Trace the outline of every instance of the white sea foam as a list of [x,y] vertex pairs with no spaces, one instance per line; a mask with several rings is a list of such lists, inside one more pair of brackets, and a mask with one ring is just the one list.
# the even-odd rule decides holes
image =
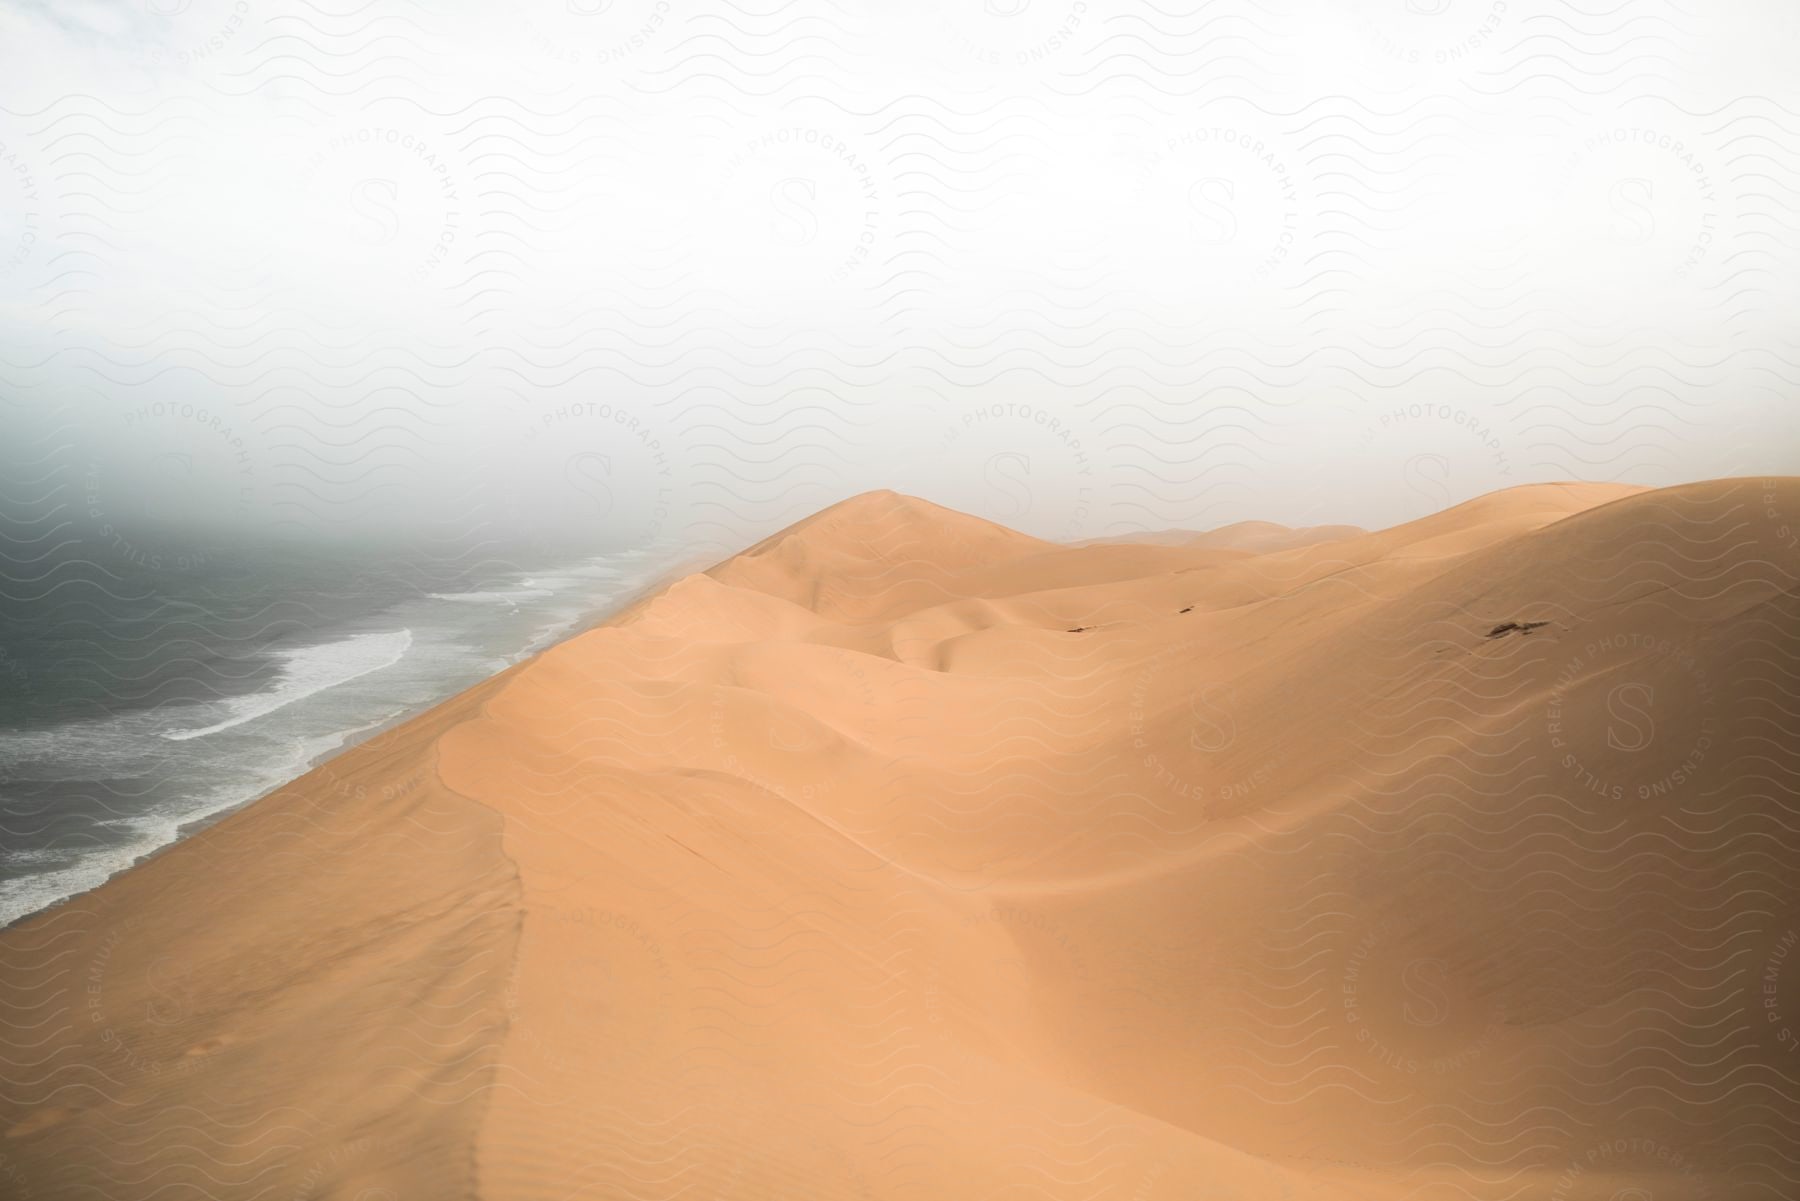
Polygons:
[[356,634],[337,641],[283,652],[283,672],[272,688],[256,694],[232,699],[228,704],[231,715],[224,720],[204,727],[165,732],[162,737],[180,742],[229,729],[346,682],[398,663],[413,643],[410,628],[396,631]]
[[457,593],[429,593],[430,599],[453,602],[507,605],[517,609],[521,602],[526,602],[551,595],[550,591],[538,588],[522,587],[516,589],[496,590],[481,590]]
[[154,711],[142,711],[102,719],[78,719],[44,729],[0,730],[0,782],[22,777],[37,781],[82,781],[125,776],[153,770],[177,753],[174,748],[163,746],[152,736],[160,731],[166,720]]
[[[97,823],[125,840],[117,846],[83,849],[75,863],[67,863],[71,852],[60,849],[0,852],[0,929],[25,916],[100,886],[109,878],[178,841],[185,827],[242,807],[281,787],[316,761],[400,713],[398,709],[359,726],[336,733],[293,739],[281,756],[260,756],[256,765],[210,789],[189,794],[178,810],[112,818]],[[64,866],[17,875],[21,870],[58,862]]]
[[72,866],[53,871],[0,878],[0,927],[73,896],[97,887],[113,875],[131,866],[144,854],[136,848],[126,847],[86,853]]
[[[106,845],[7,852],[8,833],[0,823],[0,926],[90,889],[178,839],[185,827],[252,802],[368,732],[534,654],[598,613],[617,606],[673,566],[673,555],[660,551],[634,551],[582,561],[490,590],[425,596],[388,611],[393,631],[350,635],[331,642],[280,652],[280,674],[265,692],[203,707],[161,708],[70,722],[44,730],[0,730],[0,781],[94,783],[86,803],[108,814],[94,818],[94,832]],[[174,745],[245,724],[287,708],[231,737],[179,747]],[[294,703],[365,676],[374,677],[308,706]],[[146,786],[157,799],[138,800]]]

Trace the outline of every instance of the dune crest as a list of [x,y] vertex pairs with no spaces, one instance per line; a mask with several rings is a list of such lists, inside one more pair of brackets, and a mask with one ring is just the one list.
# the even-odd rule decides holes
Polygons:
[[1059,546],[895,492],[865,493],[827,509],[366,743],[95,891],[1,933],[1,1175],[28,1196],[643,1198],[1491,1199],[1747,1201],[1791,1196],[1800,1168],[1800,824],[1800,539],[1800,479],[1718,481],[1660,490],[1575,483],[1514,488],[1387,531],[1236,526],[1218,535]]

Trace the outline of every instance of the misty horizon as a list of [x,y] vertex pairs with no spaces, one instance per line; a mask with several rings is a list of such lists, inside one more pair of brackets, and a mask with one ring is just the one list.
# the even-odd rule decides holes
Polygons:
[[17,519],[59,513],[74,538],[179,544],[182,530],[327,538],[541,538],[594,545],[698,544],[719,553],[866,487],[890,487],[1058,540],[1259,520],[1387,526],[1505,486],[1565,478],[1649,485],[1791,470],[1800,442],[1793,406],[1796,173],[1783,59],[1800,45],[1800,22],[1775,2],[1727,5],[1704,21],[1661,6],[1622,24],[1569,12],[1439,0],[1245,10],[1204,21],[1125,6],[1009,1],[884,12],[683,13],[653,0],[262,13],[221,0],[0,6],[0,36],[12,50],[0,117],[0,390]]

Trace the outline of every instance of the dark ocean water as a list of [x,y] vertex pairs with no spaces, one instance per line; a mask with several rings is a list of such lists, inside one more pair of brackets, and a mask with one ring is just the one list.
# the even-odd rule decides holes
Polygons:
[[178,563],[120,555],[15,526],[6,546],[5,588],[0,596],[0,925],[88,889],[177,838],[182,828],[251,801],[393,719],[428,707],[614,610],[671,573],[676,556],[653,548],[601,554],[546,550],[500,556],[471,551],[445,554],[401,546],[307,544],[210,546]]

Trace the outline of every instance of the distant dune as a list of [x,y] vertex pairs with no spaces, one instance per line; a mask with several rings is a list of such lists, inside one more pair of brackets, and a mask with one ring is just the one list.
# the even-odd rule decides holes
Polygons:
[[1384,532],[1243,525],[1205,535],[1059,546],[892,492],[835,505],[366,743],[94,891],[0,933],[0,1195],[45,1198],[899,1199],[1784,1201],[1800,1188],[1800,479],[1718,481],[1661,490],[1575,483],[1514,488]]
[[1345,525],[1292,528],[1270,522],[1246,521],[1207,531],[1168,530],[1093,539],[1075,545],[1097,545],[1122,543],[1249,550],[1260,552],[1286,549],[1357,536],[1367,532],[1360,527]]

